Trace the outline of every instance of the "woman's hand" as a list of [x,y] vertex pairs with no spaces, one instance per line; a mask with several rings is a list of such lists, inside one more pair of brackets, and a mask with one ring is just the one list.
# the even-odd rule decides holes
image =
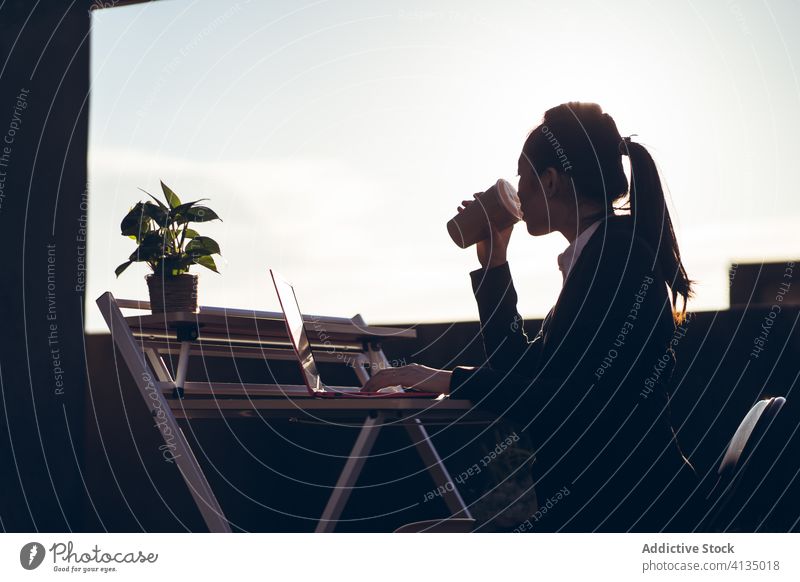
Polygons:
[[375,392],[385,387],[398,385],[408,388],[426,392],[434,392],[448,395],[451,375],[451,371],[435,369],[419,364],[411,364],[403,367],[381,369],[372,376],[362,388],[361,392]]
[[[513,229],[513,225],[501,230],[497,230],[494,225],[490,225],[491,230],[491,234],[490,238],[476,243],[477,254],[481,266],[485,268],[492,268],[504,264],[507,260],[507,249]],[[458,208],[459,213],[466,209],[470,204],[475,203],[475,200],[464,200]],[[477,197],[478,193],[473,196]]]

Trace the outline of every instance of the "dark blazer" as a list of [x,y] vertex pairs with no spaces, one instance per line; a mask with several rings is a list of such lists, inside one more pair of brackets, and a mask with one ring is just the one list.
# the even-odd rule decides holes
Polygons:
[[478,407],[518,424],[531,437],[536,457],[532,472],[540,510],[523,529],[538,531],[646,531],[681,530],[683,525],[671,520],[677,508],[697,483],[697,476],[680,451],[669,418],[667,383],[675,363],[671,343],[675,330],[666,282],[655,263],[653,250],[635,234],[630,216],[612,216],[600,225],[577,258],[556,303],[532,342],[524,333],[508,264],[471,272],[472,285],[478,305],[487,363],[479,368],[460,366],[453,371],[450,398],[471,400]]

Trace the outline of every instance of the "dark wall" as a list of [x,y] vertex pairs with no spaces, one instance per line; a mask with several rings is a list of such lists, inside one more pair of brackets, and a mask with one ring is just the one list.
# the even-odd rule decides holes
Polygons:
[[1,528],[7,531],[61,531],[82,529],[83,486],[80,476],[82,460],[83,405],[86,365],[84,356],[82,311],[85,257],[87,116],[89,77],[89,16],[85,4],[49,0],[45,2],[7,1],[0,4],[0,143],[0,243],[3,254],[3,275],[0,290],[0,319],[3,329],[0,351],[0,450]]
[[800,261],[794,260],[771,263],[760,262],[756,263],[741,263],[731,265],[729,269],[729,302],[732,307],[743,308],[756,305],[774,305],[778,299],[783,304],[800,305],[800,286],[792,284],[792,279]]

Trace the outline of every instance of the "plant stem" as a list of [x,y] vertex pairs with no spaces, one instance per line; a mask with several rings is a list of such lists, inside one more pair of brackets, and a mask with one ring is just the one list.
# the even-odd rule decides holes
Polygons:
[[173,227],[173,249],[175,254],[179,254],[180,253],[180,249],[178,243],[178,226],[176,223]]
[[181,236],[179,247],[179,252],[182,252],[183,247],[188,226],[188,222],[184,224],[184,225]]

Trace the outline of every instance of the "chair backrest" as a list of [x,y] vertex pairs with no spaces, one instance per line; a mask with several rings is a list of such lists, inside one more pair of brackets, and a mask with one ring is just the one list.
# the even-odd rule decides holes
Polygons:
[[758,465],[752,461],[757,457],[769,456],[775,450],[766,438],[770,427],[785,403],[785,397],[773,397],[757,402],[745,416],[733,436],[724,454],[718,470],[718,480],[706,499],[710,502],[710,507],[701,529],[708,531],[720,531],[728,528],[740,512],[737,508],[752,497],[753,491],[743,490],[741,484],[748,465]]

